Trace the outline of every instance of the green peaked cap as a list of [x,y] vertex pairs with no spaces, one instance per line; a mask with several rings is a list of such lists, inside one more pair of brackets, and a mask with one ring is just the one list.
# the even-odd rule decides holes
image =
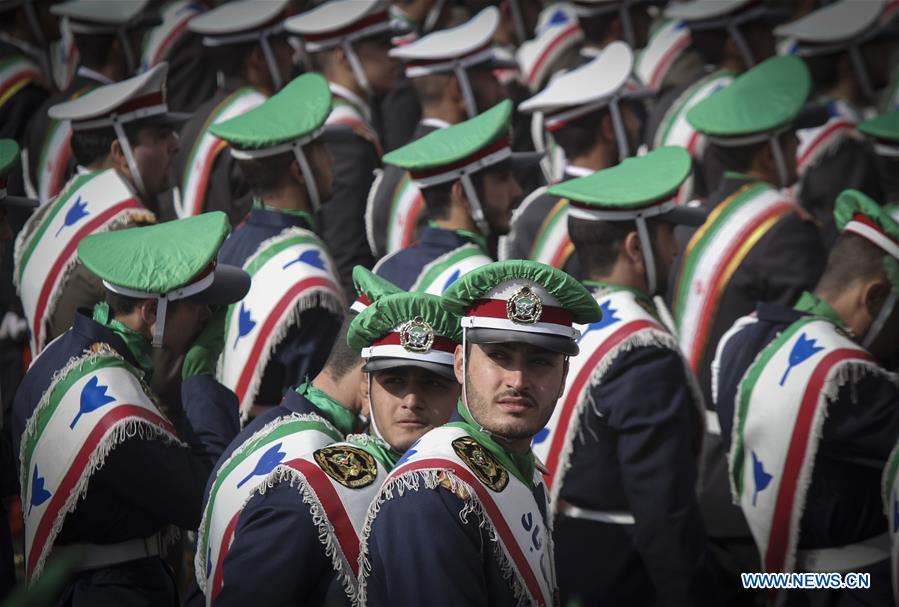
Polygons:
[[860,123],[857,127],[860,132],[874,138],[890,142],[899,142],[899,110],[895,110],[875,117]]
[[669,146],[657,149],[643,156],[629,158],[614,167],[599,171],[590,175],[558,183],[548,189],[548,194],[578,202],[582,205],[610,211],[640,209],[654,202],[670,197],[690,174],[692,161],[688,152],[683,147]]
[[83,264],[95,275],[112,284],[141,292],[164,294],[189,283],[213,262],[222,243],[231,231],[227,216],[220,210],[156,225],[103,232],[87,236],[78,244],[78,255]]
[[780,56],[768,59],[738,77],[730,84],[699,102],[687,112],[687,120],[697,131],[712,137],[737,137],[769,132],[790,124],[803,108],[811,87],[811,81],[808,69],[802,59],[794,56]]
[[355,317],[351,323],[347,335],[347,343],[352,349],[360,351],[408,322],[419,318],[430,326],[436,336],[443,337],[461,344],[462,337],[459,317],[447,311],[442,304],[441,297],[428,294],[403,292],[384,296],[380,298]]
[[442,295],[443,305],[451,312],[463,317],[470,307],[498,285],[505,282],[521,279],[540,285],[559,302],[559,305],[570,313],[575,323],[586,324],[598,321],[603,317],[597,303],[589,291],[575,279],[565,272],[541,263],[527,260],[508,260],[484,265],[464,274],[449,287]]
[[214,135],[241,149],[263,149],[309,137],[322,127],[332,108],[332,96],[326,79],[317,73],[307,73],[296,78],[276,94],[258,106],[233,118],[210,126],[209,131]]
[[[836,225],[839,231],[843,232],[847,225],[858,215],[862,215],[877,226],[892,241],[899,243],[899,225],[888,207],[883,207],[862,192],[852,189],[842,191],[838,196],[835,206],[834,214]],[[892,255],[886,254],[883,261],[885,270],[889,281],[895,291],[899,294],[899,259]]]
[[490,109],[464,122],[434,131],[423,137],[393,151],[383,157],[383,162],[412,172],[430,170],[453,164],[466,159],[508,133],[513,107],[511,101],[505,100]]
[[18,165],[19,159],[19,147],[16,141],[12,139],[0,139],[0,178],[4,177],[14,168]]
[[369,305],[375,302],[383,296],[405,292],[391,282],[379,276],[361,265],[357,265],[353,268],[352,275],[352,280],[358,297],[363,306]]

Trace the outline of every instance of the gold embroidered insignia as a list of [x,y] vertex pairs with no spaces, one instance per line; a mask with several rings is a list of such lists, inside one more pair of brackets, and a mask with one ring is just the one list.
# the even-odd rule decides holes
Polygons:
[[508,471],[497,461],[495,457],[471,437],[465,436],[452,441],[452,446],[455,452],[475,474],[480,481],[493,491],[500,492],[507,486],[509,479]]
[[325,473],[343,486],[353,489],[361,488],[370,485],[377,479],[377,468],[375,460],[370,454],[359,448],[349,446],[335,445],[316,450],[313,455],[315,460]]
[[418,315],[415,318],[405,323],[400,330],[400,342],[402,347],[408,351],[420,353],[426,353],[430,351],[435,338],[434,329]]
[[512,321],[519,324],[534,324],[540,319],[543,310],[543,306],[539,296],[528,287],[524,286],[507,300],[506,305],[507,318]]

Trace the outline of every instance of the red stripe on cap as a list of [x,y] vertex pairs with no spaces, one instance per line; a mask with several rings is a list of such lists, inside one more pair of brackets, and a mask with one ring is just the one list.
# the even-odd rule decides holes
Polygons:
[[[469,317],[475,316],[481,317],[508,319],[506,307],[507,303],[506,300],[488,299],[481,299],[475,301],[466,314]],[[542,312],[538,321],[546,323],[568,326],[572,326],[572,316],[570,312],[563,308],[555,306],[543,305]]]
[[389,21],[389,15],[387,11],[383,11],[368,16],[354,23],[339,29],[333,30],[326,32],[304,34],[305,41],[314,42],[340,37],[344,37],[355,32],[376,24]]
[[852,220],[865,225],[876,231],[895,244],[899,247],[899,242],[898,242],[887,234],[882,227],[866,215],[859,213],[855,213]]
[[132,99],[114,109],[106,114],[122,114],[127,113],[148,107],[164,104],[165,101],[161,90],[153,93]]
[[420,171],[410,171],[412,178],[416,180],[446,173],[462,168],[509,146],[509,142],[508,137],[502,137],[491,144],[464,158],[456,162],[429,169],[425,169]]
[[356,301],[366,306],[368,306],[372,303],[364,292],[360,294]]
[[439,58],[429,59],[419,59],[411,60],[406,63],[406,68],[424,67],[430,65],[445,63],[451,61],[461,61],[466,58],[486,50],[491,47],[492,41],[488,41],[487,43],[461,56],[450,55]]
[[[454,353],[458,344],[449,338],[435,335],[431,349],[450,353]],[[400,333],[396,332],[391,332],[382,337],[378,340],[372,343],[372,347],[394,345],[402,345],[401,340]]]

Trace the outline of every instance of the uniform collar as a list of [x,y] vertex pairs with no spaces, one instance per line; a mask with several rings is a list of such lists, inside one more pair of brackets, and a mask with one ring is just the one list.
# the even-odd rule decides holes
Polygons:
[[313,386],[308,380],[296,388],[296,393],[306,398],[318,411],[322,415],[336,427],[344,436],[354,432],[357,416],[340,402],[321,390]]
[[435,245],[457,247],[466,244],[475,244],[487,255],[487,242],[485,238],[467,230],[451,230],[440,227],[433,223],[429,223],[429,226],[422,232],[421,242]]
[[333,82],[329,82],[330,89],[333,95],[345,101],[354,107],[363,117],[367,123],[371,123],[371,111],[367,102],[363,99],[345,87]]
[[655,309],[651,298],[644,292],[638,289],[622,285],[615,284],[602,281],[585,280],[581,283],[593,293],[629,292],[633,294],[637,299],[649,305],[649,309]]
[[346,437],[346,441],[362,449],[371,455],[389,471],[393,469],[402,456],[402,454],[394,449],[382,439],[366,434],[354,434]]
[[79,310],[76,314],[71,331],[87,338],[92,343],[106,343],[135,368],[145,370],[143,366],[135,357],[132,351],[119,333],[102,323],[95,320],[89,315],[87,310]]
[[841,328],[845,329],[845,325],[831,305],[819,297],[805,290],[795,305],[794,310],[807,314],[821,317],[826,319]]
[[266,206],[261,201],[256,200],[250,212],[248,223],[255,225],[277,228],[298,227],[304,228],[312,231],[316,231],[316,222],[313,215],[305,211],[278,208],[274,207]]

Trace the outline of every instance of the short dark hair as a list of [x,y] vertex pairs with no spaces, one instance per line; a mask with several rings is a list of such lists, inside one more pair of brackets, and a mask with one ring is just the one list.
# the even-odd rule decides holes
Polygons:
[[[70,143],[74,157],[79,164],[86,167],[104,159],[109,154],[111,145],[117,139],[116,134],[112,127],[93,129],[81,131],[73,131]],[[123,124],[125,134],[133,148],[136,145],[140,129],[151,124],[146,121],[135,121]]]
[[857,234],[844,232],[839,235],[830,252],[825,269],[817,286],[817,291],[827,294],[838,294],[845,290],[848,285],[860,280],[865,281],[885,277],[883,262],[885,252],[874,244]]
[[710,143],[706,153],[709,158],[714,158],[713,162],[727,170],[731,170],[740,172],[748,170],[751,166],[754,158],[765,146],[769,145],[768,140],[760,142],[741,146],[725,146],[713,143]]
[[608,112],[608,108],[600,108],[570,122],[552,134],[553,139],[564,151],[567,158],[576,158],[586,153],[595,145],[600,133],[599,123]]
[[451,75],[444,73],[426,75],[410,79],[420,102],[423,106],[439,102],[443,98],[444,92],[449,82]]
[[296,160],[292,152],[286,152],[277,155],[255,159],[242,159],[237,162],[252,192],[259,196],[264,196],[277,190],[286,180],[291,164]]
[[347,341],[347,334],[351,323],[356,314],[349,314],[343,321],[339,331],[336,337],[329,355],[324,365],[323,370],[332,378],[337,381],[342,379],[362,362],[360,354],[348,346]]
[[110,49],[116,39],[115,35],[111,34],[77,34],[73,34],[75,46],[77,47],[79,60],[81,64],[88,68],[97,70],[103,67],[107,62]]
[[[618,258],[621,245],[629,233],[637,231],[636,221],[592,221],[568,216],[568,233],[577,253],[578,259],[585,276],[605,276],[611,273]],[[655,240],[660,220],[649,219],[647,225],[651,238]]]
[[[425,188],[422,190],[422,194],[429,219],[445,219],[448,215],[449,211],[452,186],[458,180],[454,180]],[[490,171],[499,171],[508,169],[508,163],[502,162],[477,172],[471,175],[472,183],[478,196],[482,198],[483,192],[483,174]]]
[[210,69],[223,74],[228,77],[237,78],[241,78],[245,76],[247,59],[254,48],[258,46],[257,41],[244,42],[246,43],[230,44],[212,47],[203,46],[203,50],[210,62]]

